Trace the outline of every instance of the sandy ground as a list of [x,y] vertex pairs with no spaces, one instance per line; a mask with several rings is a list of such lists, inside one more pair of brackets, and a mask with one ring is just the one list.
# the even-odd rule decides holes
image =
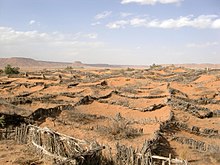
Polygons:
[[[54,130],[80,139],[95,140],[102,144],[111,146],[114,151],[116,142],[137,148],[141,148],[145,140],[152,139],[155,132],[159,130],[161,122],[167,121],[170,117],[171,112],[173,112],[176,120],[186,123],[190,126],[197,126],[203,129],[208,128],[220,131],[220,118],[208,118],[200,119],[188,113],[170,106],[165,103],[170,96],[169,88],[173,88],[178,90],[187,95],[188,99],[195,99],[208,98],[216,101],[220,101],[220,71],[215,71],[208,73],[204,71],[198,74],[198,70],[191,70],[172,66],[161,69],[144,70],[138,69],[131,70],[125,69],[101,69],[53,70],[43,78],[41,72],[30,72],[28,77],[23,76],[19,77],[9,78],[4,75],[0,75],[0,112],[6,114],[10,112],[10,114],[14,113],[28,116],[39,108],[52,108],[61,105],[74,105],[87,95],[98,99],[84,104],[78,105],[69,110],[65,110],[55,118],[48,117],[45,121],[41,122],[39,126],[50,128]],[[43,164],[48,163],[26,151],[24,146],[16,144],[11,141],[0,141],[0,164],[25,164],[23,161],[35,162],[35,164]],[[218,160],[213,156],[195,151],[186,146],[171,140],[169,136],[166,136],[168,142],[175,157],[180,157],[191,161],[191,164],[219,164]],[[118,114],[131,123],[129,126],[135,129],[144,129],[141,135],[130,138],[117,138],[113,135],[104,133],[98,130],[99,127],[111,127],[114,120]],[[175,134],[192,138],[220,146],[220,140],[194,135],[184,131],[180,131]],[[197,106],[208,108],[212,111],[220,110],[220,104],[211,103]],[[164,104],[164,106],[151,111],[141,112],[142,109],[151,107],[160,104]],[[18,100],[23,100],[31,100],[31,102],[23,102]],[[63,78],[58,78],[60,74]]]

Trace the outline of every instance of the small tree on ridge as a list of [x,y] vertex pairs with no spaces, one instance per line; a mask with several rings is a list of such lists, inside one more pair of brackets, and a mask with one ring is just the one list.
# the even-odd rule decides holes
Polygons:
[[12,66],[8,64],[5,68],[4,70],[5,74],[19,74],[19,69],[21,68],[17,67],[10,67]]

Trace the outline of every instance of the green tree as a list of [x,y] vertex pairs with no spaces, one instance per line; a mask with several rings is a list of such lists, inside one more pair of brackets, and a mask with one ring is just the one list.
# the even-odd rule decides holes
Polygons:
[[66,70],[72,70],[74,68],[72,66],[68,66],[67,65]]
[[150,64],[150,68],[153,69],[158,68],[162,68],[162,65],[158,65],[154,63],[151,65]]
[[12,66],[8,64],[5,68],[4,70],[5,74],[19,74],[19,69],[21,68],[17,67],[12,67]]

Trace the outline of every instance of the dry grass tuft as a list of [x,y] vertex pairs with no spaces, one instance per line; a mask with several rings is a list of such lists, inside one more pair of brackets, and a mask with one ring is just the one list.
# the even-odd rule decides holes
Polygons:
[[98,132],[99,132],[110,135],[110,137],[114,139],[114,140],[129,139],[134,138],[143,134],[143,129],[133,128],[131,125],[132,123],[121,116],[120,113],[118,113],[115,118],[112,119],[108,126],[101,126],[97,127]]

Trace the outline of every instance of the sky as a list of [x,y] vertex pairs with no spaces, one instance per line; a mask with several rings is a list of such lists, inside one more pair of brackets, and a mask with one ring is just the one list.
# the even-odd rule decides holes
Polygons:
[[0,58],[17,57],[25,57],[39,60],[68,62],[81,61],[84,63],[100,63],[132,65],[167,64],[192,63],[220,63],[220,0],[0,0]]

